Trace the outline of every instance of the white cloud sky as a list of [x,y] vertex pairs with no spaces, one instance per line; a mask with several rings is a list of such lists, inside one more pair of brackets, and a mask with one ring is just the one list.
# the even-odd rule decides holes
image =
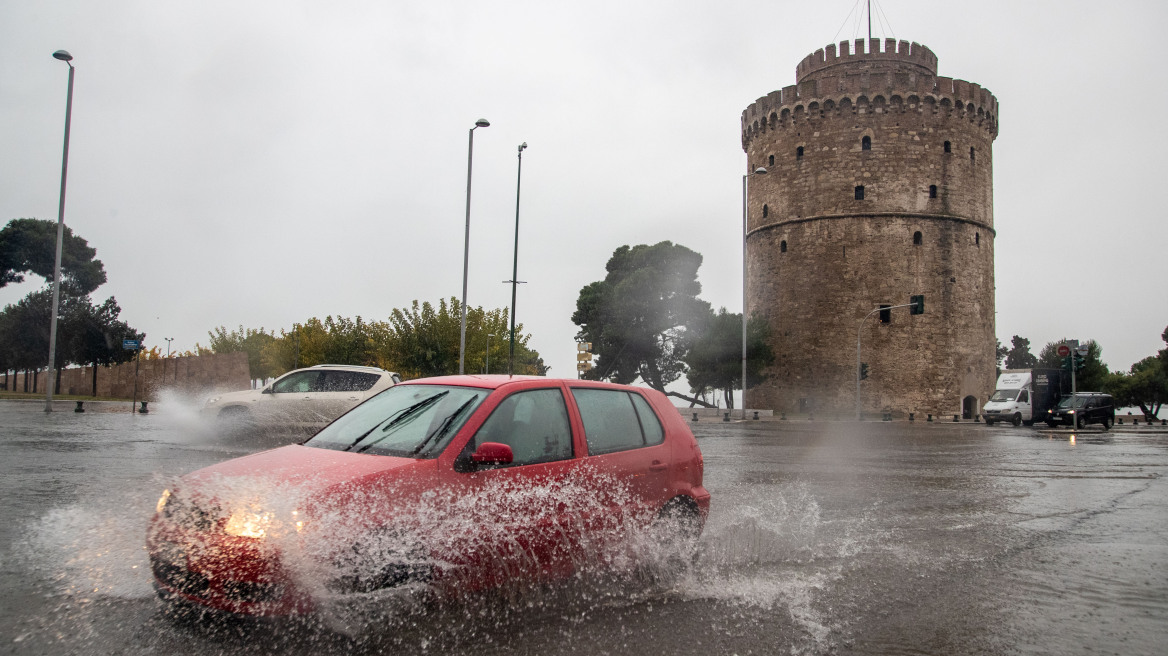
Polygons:
[[[733,311],[741,310],[741,111],[759,96],[793,83],[796,62],[829,43],[858,36],[845,20],[854,2],[496,2],[198,2],[43,0],[0,4],[0,218],[56,219],[67,67],[50,53],[67,48],[77,68],[65,222],[97,248],[110,279],[94,296],[116,295],[126,319],[155,343],[189,350],[217,325],[275,329],[326,314],[384,320],[393,308],[461,295],[467,131],[480,116],[493,124],[475,132],[470,306],[509,306],[517,146],[524,141],[520,243],[518,316],[555,376],[575,376],[572,314],[580,287],[603,277],[605,262],[618,245],[673,240],[704,254],[702,298]],[[977,82],[997,95],[1002,127],[994,148],[998,336],[1027,336],[1035,349],[1062,336],[1099,340],[1108,366],[1124,369],[1163,346],[1159,336],[1168,322],[1163,205],[1166,85],[1161,83],[1167,6],[1160,2],[882,2],[895,37],[926,44],[939,56],[939,74]],[[0,304],[12,303],[30,290],[28,284],[0,289]]]

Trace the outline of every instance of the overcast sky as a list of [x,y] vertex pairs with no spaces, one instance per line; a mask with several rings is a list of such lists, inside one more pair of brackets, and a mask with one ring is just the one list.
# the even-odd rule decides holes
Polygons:
[[[66,48],[77,66],[65,222],[96,248],[110,278],[94,297],[116,296],[129,323],[148,334],[147,344],[189,350],[217,326],[277,329],[325,315],[384,320],[394,308],[461,295],[468,130],[480,116],[493,125],[475,131],[469,306],[509,306],[518,144],[525,142],[519,246],[518,318],[555,376],[576,376],[573,312],[580,287],[604,277],[606,261],[617,246],[672,240],[702,253],[702,299],[741,312],[741,113],[754,99],[794,82],[795,63],[824,45],[860,36],[849,16],[855,0],[704,2],[641,0],[574,2],[310,1],[10,0],[0,3],[0,224],[18,216],[56,220],[68,66],[50,56]],[[1097,339],[1109,367],[1120,370],[1163,347],[1160,334],[1168,323],[1165,208],[1168,85],[1164,84],[1167,4],[1153,1],[883,0],[887,26],[874,25],[874,34],[923,43],[939,57],[939,74],[981,83],[1000,101],[1000,134],[994,145],[997,335],[1006,345],[1015,333],[1030,339],[1034,351],[1059,338]],[[0,289],[0,305],[15,302],[39,282]]]

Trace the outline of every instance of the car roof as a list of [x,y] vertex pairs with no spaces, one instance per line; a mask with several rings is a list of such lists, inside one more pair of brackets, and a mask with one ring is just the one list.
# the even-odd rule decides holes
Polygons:
[[635,387],[601,381],[594,381],[572,378],[552,378],[540,376],[522,375],[492,374],[488,375],[456,375],[422,378],[405,381],[401,385],[445,385],[475,387],[490,389],[498,389],[508,384],[529,381],[543,381],[556,384],[565,383],[576,386],[644,391],[652,388]]

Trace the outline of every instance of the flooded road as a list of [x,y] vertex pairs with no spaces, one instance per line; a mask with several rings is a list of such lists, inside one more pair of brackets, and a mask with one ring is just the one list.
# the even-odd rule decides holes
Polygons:
[[334,632],[327,617],[305,623],[173,622],[153,595],[144,544],[145,529],[161,490],[175,477],[210,464],[295,440],[279,434],[245,438],[222,435],[181,403],[157,404],[150,415],[56,412],[45,416],[40,403],[0,402],[0,654],[762,654],[1160,654],[1168,636],[1168,432],[1121,430],[1072,433],[972,424],[703,421],[692,425],[706,458],[706,485],[714,498],[695,566],[672,577],[581,577],[566,583],[427,605],[411,613],[365,604],[359,631]]

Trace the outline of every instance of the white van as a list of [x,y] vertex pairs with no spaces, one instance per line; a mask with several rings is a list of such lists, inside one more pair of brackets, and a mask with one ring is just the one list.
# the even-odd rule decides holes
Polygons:
[[1058,369],[1025,369],[1003,371],[998,379],[995,392],[983,407],[983,416],[987,425],[991,426],[998,421],[1007,421],[1016,426],[1023,424],[1032,425],[1035,419],[1045,420],[1047,410],[1057,405],[1062,395],[1069,392],[1069,375]]

